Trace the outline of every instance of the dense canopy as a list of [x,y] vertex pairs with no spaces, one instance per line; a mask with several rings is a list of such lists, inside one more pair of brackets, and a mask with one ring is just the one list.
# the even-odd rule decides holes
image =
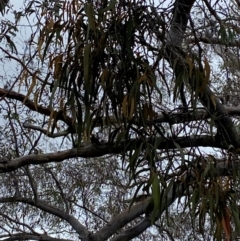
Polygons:
[[0,62],[1,76],[0,93],[0,180],[0,240],[69,240],[93,241],[162,240],[236,240],[240,237],[239,180],[240,175],[239,168],[240,140],[239,131],[240,102],[239,67],[240,1],[181,0],[169,1],[135,0],[88,1],[74,0],[26,0],[21,2],[0,0],[0,11],[2,15],[0,26]]

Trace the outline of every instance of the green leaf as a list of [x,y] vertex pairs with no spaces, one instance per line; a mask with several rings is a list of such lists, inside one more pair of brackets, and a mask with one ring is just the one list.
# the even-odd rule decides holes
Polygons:
[[86,45],[84,49],[84,83],[85,91],[87,92],[86,94],[88,95],[90,88],[91,88],[89,75],[90,67],[90,58],[91,48],[91,44],[86,44]]
[[206,175],[207,175],[212,168],[212,164],[211,163],[207,163],[205,167],[204,171],[202,175],[202,180],[205,180]]
[[235,230],[236,230],[239,235],[240,233],[240,224],[239,213],[238,209],[237,212],[233,207],[231,210],[235,226]]
[[134,150],[134,154],[129,158],[129,163],[130,161],[129,165],[130,169],[134,174],[137,167],[135,169],[135,166],[136,162],[139,157],[144,143],[141,143],[139,147],[135,147],[137,146],[135,144],[133,147],[132,153]]
[[112,0],[107,7],[104,8],[99,10],[99,13],[100,15],[103,14],[103,13],[113,9],[114,7],[115,9],[116,1],[117,0]]
[[160,210],[160,184],[157,174],[154,172],[152,172],[153,180],[152,189],[152,193],[154,205],[152,216],[152,223],[154,223],[157,216]]
[[16,47],[13,41],[12,41],[10,36],[6,35],[5,36],[6,40],[10,47],[12,52],[17,54],[18,52]]
[[183,81],[183,73],[179,73],[176,77],[176,78],[173,94],[173,102],[175,102],[177,97],[178,97],[179,91]]
[[179,144],[175,141],[173,139],[173,142],[177,149],[179,150],[182,161],[184,160],[184,155],[183,150]]
[[92,3],[86,3],[84,6],[84,8],[88,18],[88,21],[90,29],[94,30],[96,29],[95,22],[94,14],[93,5]]
[[129,206],[129,210],[130,210],[133,204],[140,189],[144,184],[145,183],[141,183],[138,185],[133,197]]
[[54,30],[49,37],[47,39],[46,44],[44,49],[43,58],[42,56],[42,60],[43,62],[46,55],[49,45],[53,42],[52,40],[55,34]]

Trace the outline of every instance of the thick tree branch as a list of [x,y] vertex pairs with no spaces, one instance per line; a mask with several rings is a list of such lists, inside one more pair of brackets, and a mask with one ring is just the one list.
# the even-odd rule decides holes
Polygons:
[[[31,101],[28,97],[27,100],[23,104],[31,110],[32,110],[50,117],[52,110],[51,108],[47,108],[40,105],[38,105],[36,106],[33,101]],[[12,99],[17,100],[23,103],[24,100],[26,96],[22,94],[18,93],[14,91],[10,91],[3,89],[0,88],[0,97],[4,98],[8,98]],[[60,120],[61,120],[71,127],[72,125],[72,119],[69,117],[60,112],[59,111],[58,118]]]
[[[228,144],[232,144],[236,149],[240,147],[240,137],[231,118],[228,115],[224,107],[221,103],[220,101],[214,94],[208,86],[207,85],[203,94],[200,98],[203,104],[207,107],[214,117],[214,120],[217,125],[218,129],[224,137]],[[214,99],[215,103],[213,103],[212,99]]]
[[186,29],[189,16],[192,7],[195,1],[196,0],[176,0],[174,4],[173,15],[172,21],[171,23],[171,27],[168,34],[167,41],[167,45],[169,46],[173,46],[178,48],[182,48],[182,45],[184,36]]
[[110,237],[120,229],[132,221],[136,218],[145,213],[147,207],[149,202],[150,198],[148,198],[141,202],[140,202],[129,209],[128,209],[112,219],[108,224],[99,231],[93,235],[92,236],[91,241],[99,241],[106,240]]
[[[194,111],[189,110],[188,113],[169,113],[167,112],[163,114],[161,113],[157,115],[153,121],[146,121],[146,124],[150,125],[154,123],[168,123],[175,124],[193,121],[201,120],[206,119],[211,117],[209,113],[203,109],[199,109]],[[24,127],[39,131],[45,135],[49,137],[54,138],[60,137],[69,134],[69,131],[67,130],[57,133],[50,134],[52,133],[43,128],[33,125],[29,123],[24,123],[23,125]],[[25,106],[32,110],[45,115],[50,116],[52,109],[41,106],[36,107],[34,103],[28,99],[25,103]],[[0,88],[0,97],[5,97],[23,102],[25,95],[20,94],[16,92],[3,89]],[[226,112],[229,115],[240,115],[240,107],[229,107],[225,106]],[[72,126],[72,119],[61,114],[60,114],[58,119],[65,122],[68,126]],[[107,124],[104,116],[101,120],[97,121],[93,119],[93,122],[95,122],[95,127],[98,127],[102,125],[103,122]],[[110,117],[111,121],[111,125],[112,124],[120,122],[114,117]],[[141,125],[139,121],[135,119],[134,124]]]
[[[99,241],[106,240],[114,234],[120,229],[141,215],[145,214],[149,206],[148,206],[151,196],[133,206],[129,209],[117,216],[113,219],[103,228],[93,235],[91,241]],[[196,178],[196,174],[195,170],[191,171],[192,170],[185,171],[183,174],[181,170],[179,172],[181,175],[181,180],[176,180],[170,191],[166,195],[161,205],[157,219],[161,216],[164,211],[177,199],[185,195],[186,189],[189,185],[187,184],[193,182]],[[236,164],[236,162],[227,161],[224,159],[214,159],[210,156],[205,158],[201,157],[196,158],[193,162],[192,166],[203,166],[210,163],[215,166],[215,170],[218,176],[226,176],[231,175],[234,169],[239,168],[239,164]],[[148,215],[135,226],[127,230],[116,236],[113,240],[116,241],[126,241],[138,236],[144,231],[152,225],[151,219]],[[188,191],[192,192],[192,187]],[[174,178],[179,175],[175,174]],[[204,170],[200,167],[199,169]]]
[[53,133],[53,134],[46,129],[42,128],[38,126],[33,125],[28,123],[24,123],[23,126],[23,127],[28,128],[34,130],[36,130],[51,138],[53,138],[62,137],[67,135],[71,132],[67,130],[65,130],[61,132]]
[[[187,190],[188,195],[192,193],[193,189],[188,184],[196,180],[195,171],[187,171],[181,177],[181,181],[177,180],[170,190],[161,201],[160,209],[156,219],[157,220],[159,219],[164,211],[179,198],[183,197]],[[139,235],[152,225],[151,218],[150,216],[146,216],[146,217],[133,227],[121,233],[114,238],[113,237],[113,241],[126,241],[130,240]],[[214,165],[217,171],[218,176],[225,176],[232,175],[234,169],[239,169],[239,162],[238,164],[224,160],[218,160],[216,159],[212,161],[210,157],[205,160],[204,158],[202,163],[199,164],[205,165],[204,163],[205,161],[210,162]],[[143,205],[148,200],[149,202],[150,198],[144,200]],[[199,160],[195,160],[195,162],[197,161]],[[185,189],[188,188],[188,190]],[[142,214],[144,213],[139,213]]]
[[[175,3],[175,7],[174,14],[171,27],[169,32],[169,36],[167,42],[167,51],[166,57],[172,67],[177,66],[178,69],[184,68],[187,69],[187,64],[183,61],[185,58],[185,54],[183,51],[181,44],[176,45],[175,42],[182,43],[183,37],[184,36],[192,5],[196,1],[177,0]],[[228,115],[225,109],[218,99],[207,85],[204,90],[198,93],[200,99],[202,103],[208,110],[211,115],[214,116],[214,120],[217,125],[218,130],[223,138],[229,146],[232,145],[236,149],[240,147],[240,137],[231,119]],[[189,78],[189,83],[193,90],[195,91],[196,80],[193,77]],[[179,32],[176,37],[176,26],[181,26],[177,28]]]
[[[181,109],[176,109],[176,111],[166,112],[162,112],[158,113],[152,121],[145,121],[146,125],[159,124],[164,123],[177,124],[190,122],[192,121],[205,120],[214,117],[206,110],[204,106],[203,108],[198,108],[194,110],[189,109],[187,113],[182,113]],[[102,125],[102,123],[109,124],[110,125],[117,124],[119,123],[119,119],[117,120],[114,116],[110,117],[107,118],[109,119],[111,123],[107,123],[107,119],[103,117],[102,116],[101,120],[96,121],[94,118],[92,122],[96,122],[95,127],[98,127]],[[224,105],[225,110],[228,115],[231,116],[240,116],[240,107],[230,107],[226,105]],[[132,123],[138,126],[142,125],[140,120],[136,119],[135,118],[132,122]],[[54,136],[59,134],[66,134],[65,131],[64,132],[53,134]]]
[[[152,225],[151,218],[148,216],[147,216],[135,226],[127,230],[116,236],[113,240],[114,241],[127,241],[132,239],[133,238],[138,236],[139,235]],[[162,200],[160,210],[157,219],[159,219],[162,214],[176,199],[181,197],[184,196],[185,188],[185,184],[184,186],[182,182],[177,182],[175,186],[174,184],[173,186],[164,199]]]
[[[216,45],[220,45],[224,47],[226,46],[226,43],[222,40],[218,38],[214,37],[209,38],[209,37],[200,36],[196,38],[191,38],[187,39],[185,44],[187,45],[190,44],[196,43],[197,41],[200,42],[207,44]],[[235,40],[233,41],[228,43],[228,46],[231,47],[238,47],[240,46],[240,42],[239,40]],[[226,50],[225,48],[224,50]]]
[[[141,143],[141,140],[135,139],[126,142],[123,141],[119,144],[111,144],[111,148],[109,143],[97,145],[91,143],[83,145],[78,148],[74,148],[69,150],[62,151],[45,154],[34,154],[13,159],[9,161],[0,163],[0,173],[9,172],[17,169],[24,166],[32,164],[34,165],[47,163],[54,162],[59,162],[63,161],[67,159],[81,157],[83,158],[98,157],[110,154],[118,154],[128,151],[131,147],[131,143],[138,147]],[[157,148],[158,150],[165,149],[176,149],[176,143],[182,147],[180,148],[195,147],[206,147],[223,148],[227,147],[222,146],[220,142],[215,140],[212,136],[206,135],[188,135],[190,136],[181,137],[173,139],[169,138],[158,137],[160,143]],[[148,140],[149,143],[154,145],[155,139],[152,138]],[[124,148],[128,145],[128,149]]]

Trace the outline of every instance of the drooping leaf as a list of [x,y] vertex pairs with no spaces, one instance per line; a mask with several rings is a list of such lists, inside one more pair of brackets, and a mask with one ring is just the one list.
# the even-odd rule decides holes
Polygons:
[[103,14],[103,13],[113,9],[115,7],[116,1],[117,0],[111,0],[107,7],[104,8],[99,10],[99,14]]
[[227,207],[225,207],[223,211],[223,213],[221,221],[222,226],[226,236],[226,240],[229,241],[231,241],[231,228],[230,219],[230,215],[229,211]]
[[193,64],[192,59],[188,56],[186,56],[186,61],[189,67],[189,77],[192,78],[193,68],[194,67]]
[[216,108],[216,98],[214,94],[212,93],[210,96],[211,101],[214,107],[214,111]]
[[84,63],[83,61],[84,69],[84,85],[86,93],[86,95],[88,95],[90,91],[90,78],[89,74],[90,68],[91,63],[90,62],[91,44],[86,44],[85,48],[84,49]]
[[154,223],[159,211],[160,211],[160,184],[157,174],[154,172],[152,172],[153,180],[152,188],[152,192],[154,204],[152,219],[153,224]]
[[122,103],[122,112],[124,117],[127,118],[128,118],[128,95],[125,95],[123,100]]
[[135,102],[133,97],[131,100],[130,109],[128,117],[128,119],[132,119],[134,112],[135,106]]
[[38,110],[37,105],[38,107],[38,99],[40,91],[40,88],[38,88],[34,95],[34,105],[36,110]]
[[95,30],[96,28],[95,18],[94,15],[93,4],[91,3],[85,3],[84,7],[88,18],[88,21],[90,29]]
[[54,78],[55,80],[59,79],[61,74],[62,68],[63,58],[63,54],[59,54],[61,55],[57,55],[54,60]]
[[32,81],[27,93],[27,94],[24,99],[23,102],[24,105],[26,101],[29,97],[32,92],[34,87],[36,86],[37,82],[37,71],[35,71],[35,72],[32,76]]
[[6,35],[5,36],[6,40],[11,49],[11,53],[12,52],[17,54],[18,52],[16,47],[13,41],[12,41],[10,36]]

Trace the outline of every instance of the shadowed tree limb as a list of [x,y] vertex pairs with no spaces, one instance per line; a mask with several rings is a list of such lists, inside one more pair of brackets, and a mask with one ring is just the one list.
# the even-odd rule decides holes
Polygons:
[[[210,113],[202,108],[200,108],[194,111],[189,110],[188,113],[182,114],[184,113],[170,113],[166,112],[165,114],[160,113],[156,115],[154,120],[150,121],[146,121],[147,126],[148,125],[160,123],[168,123],[175,124],[193,121],[207,119],[213,117]],[[71,132],[67,130],[61,132],[52,134],[44,128],[30,124],[31,123],[24,123],[23,126],[30,129],[36,130],[41,132],[47,136],[53,138],[64,136]],[[44,115],[49,116],[51,115],[51,108],[47,108],[40,105],[35,105],[33,101],[26,99],[25,106],[32,110]],[[0,88],[0,97],[5,98],[14,99],[23,102],[25,98],[25,95],[20,94],[16,92],[3,89]],[[240,107],[230,107],[224,106],[226,115],[233,115],[240,116]],[[65,122],[68,126],[72,127],[72,119],[61,113],[58,117],[61,121]],[[96,122],[95,127],[101,126],[102,122],[106,122],[103,116],[102,121],[97,121],[93,119],[93,122]],[[118,123],[115,117],[108,117],[111,119],[111,124]],[[133,123],[137,125],[142,125],[137,119]]]
[[[21,94],[14,91],[10,91],[3,89],[0,88],[0,97],[4,98],[8,98],[20,101],[21,102],[27,107],[31,110],[35,111],[41,114],[48,116],[50,116],[52,111],[52,108],[48,108],[41,105],[35,105],[33,101],[32,101],[28,98],[25,100],[26,95]],[[62,121],[71,127],[72,125],[72,120],[71,118],[66,116],[66,115],[61,114],[61,112],[59,112],[58,119]]]
[[[78,234],[82,234],[83,240],[92,241],[101,241],[106,240],[116,233],[120,229],[142,215],[146,215],[137,225],[129,229],[124,231],[118,235],[112,240],[116,241],[120,241],[129,240],[136,237],[153,224],[151,221],[151,215],[152,207],[149,206],[149,204],[151,197],[147,198],[144,200],[132,206],[130,209],[128,208],[123,212],[117,216],[112,219],[109,223],[97,232],[91,235],[89,235],[84,227],[72,216],[64,212],[63,211],[48,204],[44,201],[40,200],[36,203],[34,200],[25,198],[17,197],[13,197],[9,198],[1,198],[0,203],[15,202],[19,202],[34,206],[53,215],[57,216],[63,219],[69,223],[74,229]],[[183,173],[180,178],[175,181],[171,188],[165,196],[162,203],[156,220],[159,219],[162,214],[176,199],[185,195],[188,187],[188,194],[192,192],[192,189],[189,183],[193,183],[196,178],[196,174],[195,170],[191,171],[191,170]],[[218,176],[223,176],[232,175],[233,170],[240,167],[235,164],[237,162],[230,162],[223,159],[216,159],[212,160],[210,156],[209,158],[195,159],[192,164],[192,166],[200,165],[201,170],[201,165],[205,165],[207,163],[212,162],[215,166]],[[178,173],[182,173],[181,169]]]
[[[120,154],[121,152],[130,150],[131,144],[140,145],[142,141],[137,139],[133,139],[128,141],[123,141],[119,144],[112,144],[111,148],[109,148],[109,143],[104,143],[100,145],[96,145],[91,143],[75,148],[63,151],[56,152],[44,154],[33,154],[17,158],[7,161],[0,163],[0,173],[10,172],[24,166],[32,164],[34,165],[55,162],[61,162],[67,159],[81,157],[83,158],[98,157],[110,154]],[[156,137],[160,139],[157,149],[177,149],[175,142],[183,148],[200,146],[204,147],[227,148],[222,146],[220,142],[215,140],[212,136],[206,135],[189,135],[189,136],[174,138],[176,139],[169,139],[161,137]],[[154,144],[155,139],[151,138],[147,141],[151,144]],[[124,148],[128,144],[128,149]]]
[[146,212],[146,209],[150,200],[150,198],[148,198],[141,202],[140,202],[133,206],[129,209],[129,208],[117,216],[112,219],[107,225],[100,230],[94,234],[92,236],[91,241],[99,241],[106,240],[112,236],[117,231],[138,217]]
[[[169,62],[172,68],[177,65],[177,69],[183,68],[187,69],[188,67],[185,60],[187,55],[183,51],[182,44],[187,24],[190,14],[191,9],[195,1],[177,0],[175,3],[175,7],[174,11],[171,25],[169,33],[167,40],[166,51],[166,58]],[[220,101],[214,94],[207,85],[204,90],[200,93],[198,93],[198,96],[203,105],[208,109],[209,113],[213,116],[219,132],[228,146],[232,145],[236,149],[240,147],[240,137],[231,119],[228,115],[224,107],[220,102]],[[189,83],[193,90],[195,91],[196,80],[194,80],[194,77],[189,78]],[[200,65],[198,70],[202,71]]]
[[[130,208],[130,210],[127,209],[125,212],[116,217],[111,221],[103,228],[99,231],[93,235],[93,241],[99,241],[105,240],[115,233],[122,227],[141,215],[145,214],[146,215],[138,224],[133,227],[122,232],[112,239],[114,241],[126,241],[130,240],[139,235],[148,228],[153,225],[151,218],[151,215],[146,214],[152,210],[148,210],[149,206],[148,205],[152,197],[149,197],[135,205]],[[170,206],[174,203],[174,201],[183,196],[186,195],[186,191],[191,194],[193,190],[189,183],[193,183],[196,179],[196,171],[186,171],[179,179],[175,181],[170,190],[165,195],[162,200],[159,212],[156,219],[157,220],[161,217],[162,213]],[[215,165],[219,177],[220,176],[225,176],[232,175],[233,169],[239,168],[239,164],[237,165],[231,162],[221,159],[219,160],[215,159],[213,165]],[[205,162],[213,162],[210,157],[205,159],[196,159],[192,164],[197,166],[197,163],[201,165],[205,165]],[[99,237],[99,239],[96,238]]]
[[[183,174],[179,180],[175,181],[170,190],[166,193],[162,195],[164,197],[161,201],[160,209],[156,218],[157,221],[166,209],[168,209],[177,199],[189,194],[193,193],[193,188],[189,185],[196,180],[196,175],[195,171],[188,171]],[[145,231],[145,230],[153,225],[153,223],[151,219],[151,215],[146,215],[140,222],[133,227],[124,231],[111,240],[114,241],[127,241],[132,239],[138,236]],[[225,160],[216,160],[215,166],[219,177],[224,176],[232,175],[234,169],[239,168],[239,164],[236,165]],[[151,198],[148,198],[142,202],[144,208],[146,201],[150,201]],[[210,161],[209,158],[204,161]],[[150,207],[148,206],[145,208],[147,209]],[[138,213],[139,215],[144,213]],[[144,212],[149,211],[148,209]],[[166,190],[162,191],[166,192]],[[130,211],[131,213],[131,208]]]

